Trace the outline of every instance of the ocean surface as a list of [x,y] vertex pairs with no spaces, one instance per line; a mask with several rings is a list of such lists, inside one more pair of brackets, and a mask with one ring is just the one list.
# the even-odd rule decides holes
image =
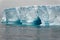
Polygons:
[[56,26],[48,26],[50,27],[46,26],[11,26],[1,25],[0,28],[0,40],[60,40],[60,26],[54,25]]

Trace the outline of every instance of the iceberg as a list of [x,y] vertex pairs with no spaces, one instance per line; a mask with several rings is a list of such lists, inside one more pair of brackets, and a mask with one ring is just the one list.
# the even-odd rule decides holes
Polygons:
[[42,6],[37,6],[39,5],[35,6],[25,6],[13,8],[4,9],[3,13],[4,11],[4,16],[3,14],[4,17],[2,19],[2,23],[7,24],[14,24],[27,25],[36,25],[47,26],[56,25],[60,25],[60,6],[44,6],[46,5]]

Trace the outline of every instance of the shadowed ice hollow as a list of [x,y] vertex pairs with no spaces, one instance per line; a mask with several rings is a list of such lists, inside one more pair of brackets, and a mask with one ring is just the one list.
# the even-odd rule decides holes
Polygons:
[[[37,7],[35,6],[29,6],[25,7],[21,7],[17,10],[19,10],[19,14],[20,16],[19,17],[22,23],[22,24],[27,25],[37,25],[41,24],[41,21],[37,13]],[[39,21],[39,22],[38,23],[38,21]]]

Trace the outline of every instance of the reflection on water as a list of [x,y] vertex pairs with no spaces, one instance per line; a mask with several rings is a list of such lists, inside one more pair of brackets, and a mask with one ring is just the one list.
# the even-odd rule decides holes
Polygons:
[[5,31],[4,35],[3,35],[5,39],[6,40],[59,40],[60,38],[60,30],[59,32],[60,28],[58,25],[57,27],[55,26],[48,27],[36,26],[12,26],[14,27],[10,26],[6,26],[5,29],[6,27]]

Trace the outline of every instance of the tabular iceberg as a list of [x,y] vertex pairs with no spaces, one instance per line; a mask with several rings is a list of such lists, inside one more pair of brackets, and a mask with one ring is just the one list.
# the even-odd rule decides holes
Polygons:
[[4,12],[4,17],[2,19],[2,23],[9,24],[14,24],[27,25],[40,25],[41,24],[43,26],[58,25],[60,25],[60,18],[59,20],[60,16],[60,6],[25,6],[21,7],[11,8],[6,9],[2,12]]

